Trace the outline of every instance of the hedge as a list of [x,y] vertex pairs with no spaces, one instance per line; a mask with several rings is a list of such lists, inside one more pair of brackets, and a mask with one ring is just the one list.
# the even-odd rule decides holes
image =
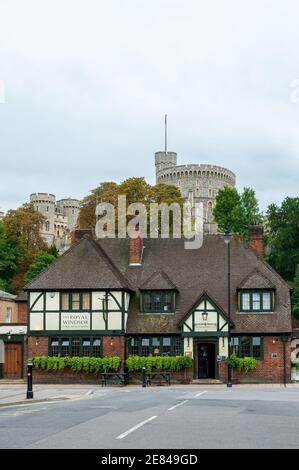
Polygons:
[[237,372],[243,371],[247,373],[252,370],[255,370],[257,366],[257,361],[256,359],[252,357],[248,357],[240,358],[235,355],[235,354],[231,354],[231,361],[232,367],[237,369],[239,371]]
[[98,373],[112,371],[117,371],[121,365],[121,361],[120,357],[106,357],[102,358],[94,357],[54,357],[40,356],[36,356],[31,359],[35,369],[51,370],[55,371],[59,370],[63,370],[66,368],[70,368],[74,373],[84,372],[97,374]]
[[127,358],[125,362],[128,370],[128,372],[136,372],[141,371],[144,366],[148,372],[151,372],[153,369],[159,371],[166,370],[177,371],[188,368],[192,367],[193,361],[191,357],[187,356],[132,356],[132,355]]

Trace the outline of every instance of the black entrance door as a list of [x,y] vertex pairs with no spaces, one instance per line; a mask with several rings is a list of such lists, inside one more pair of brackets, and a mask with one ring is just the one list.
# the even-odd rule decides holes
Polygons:
[[215,362],[216,358],[215,343],[198,343],[198,378],[201,379],[209,379],[207,378],[215,379]]

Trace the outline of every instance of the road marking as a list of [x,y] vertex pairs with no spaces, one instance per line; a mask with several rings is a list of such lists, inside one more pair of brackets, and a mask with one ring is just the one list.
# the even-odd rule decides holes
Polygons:
[[188,402],[190,400],[185,400],[169,408],[168,411],[171,411],[184,404]]
[[94,393],[93,390],[90,390],[84,395],[88,396],[92,395]]
[[116,439],[121,439],[125,438],[125,437],[133,432],[146,424],[151,421],[157,418],[157,416],[153,416],[131,428],[127,431],[116,437]]
[[207,391],[203,391],[198,393],[193,397],[196,398],[206,393],[207,393]]

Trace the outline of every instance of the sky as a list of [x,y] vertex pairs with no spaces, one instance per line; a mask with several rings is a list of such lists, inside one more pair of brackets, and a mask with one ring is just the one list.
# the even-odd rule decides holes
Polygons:
[[53,192],[58,199],[66,197],[82,198],[101,181],[121,181],[130,176],[144,176],[149,183],[155,183],[154,153],[164,148],[164,113],[168,114],[168,149],[178,152],[178,164],[199,163],[219,164],[235,172],[239,191],[246,186],[255,189],[262,211],[272,202],[280,204],[286,196],[298,197],[299,161],[299,4],[296,0],[21,0],[0,0],[0,210],[5,211],[27,202],[31,192]]

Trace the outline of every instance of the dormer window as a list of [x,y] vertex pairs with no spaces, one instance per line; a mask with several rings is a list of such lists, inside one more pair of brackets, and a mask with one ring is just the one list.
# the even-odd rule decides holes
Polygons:
[[146,291],[142,293],[142,299],[141,306],[142,312],[147,313],[157,313],[164,314],[173,313],[174,309],[174,292],[170,291]]
[[274,296],[274,292],[270,290],[244,290],[240,292],[240,312],[262,313],[267,312],[273,312]]

